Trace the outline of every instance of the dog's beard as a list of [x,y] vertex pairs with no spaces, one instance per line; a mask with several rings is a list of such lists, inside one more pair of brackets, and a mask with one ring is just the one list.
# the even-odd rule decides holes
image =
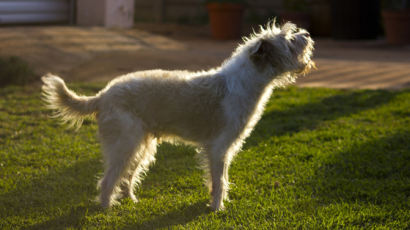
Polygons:
[[297,74],[305,75],[312,71],[312,69],[317,69],[316,64],[315,62],[310,60],[306,65],[297,72]]
[[302,55],[299,58],[299,59],[302,64],[301,68],[297,71],[296,70],[296,74],[306,75],[314,69],[317,69],[316,64],[315,62],[310,59],[312,58],[313,44],[309,43],[308,43],[305,48]]

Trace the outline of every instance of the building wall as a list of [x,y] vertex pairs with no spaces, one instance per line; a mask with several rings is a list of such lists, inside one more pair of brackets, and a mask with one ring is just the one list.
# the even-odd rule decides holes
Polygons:
[[0,24],[19,24],[42,23],[68,23],[71,18],[72,9],[70,0],[0,0]]
[[77,24],[83,26],[101,26],[110,27],[129,28],[133,26],[133,22],[134,0],[77,0]]
[[96,4],[96,0],[79,0],[81,1],[77,1],[77,24],[83,26],[104,26],[105,24],[105,5],[106,7],[105,1],[100,1],[100,4]]
[[114,1],[110,0],[106,2],[106,8],[105,10],[106,14],[105,21],[105,25],[106,27],[110,27],[131,28],[133,25],[134,4],[134,0],[118,0]]
[[[205,0],[154,0],[150,1],[142,0],[135,0],[135,17],[136,21],[150,21],[165,22],[194,23],[207,23],[207,12],[205,4]],[[247,3],[245,14],[245,18],[249,21],[255,21],[273,17],[278,15],[282,10],[282,0],[252,0]]]

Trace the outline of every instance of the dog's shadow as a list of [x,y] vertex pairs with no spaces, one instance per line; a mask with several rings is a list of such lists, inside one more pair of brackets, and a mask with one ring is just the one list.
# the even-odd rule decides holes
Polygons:
[[[75,163],[67,168],[51,171],[47,174],[32,180],[28,183],[23,181],[18,184],[14,190],[0,195],[0,200],[3,207],[10,207],[10,212],[5,214],[4,218],[21,217],[29,216],[35,213],[39,213],[43,215],[53,210],[60,210],[60,214],[54,214],[47,220],[38,222],[32,225],[27,226],[26,229],[58,229],[64,227],[81,228],[86,218],[102,212],[111,212],[111,210],[104,210],[94,199],[98,193],[95,185],[97,180],[97,174],[102,170],[102,164],[100,159],[90,159]],[[167,182],[172,183],[179,180],[178,177],[184,177],[200,172],[192,162],[196,161],[194,157],[195,153],[193,149],[185,146],[174,146],[167,144],[159,148],[158,161],[151,169],[141,188],[150,190],[150,187],[156,187],[161,186],[167,190]],[[208,198],[202,198],[196,202],[182,206],[176,207],[167,212],[160,215],[155,215],[147,221],[141,222],[130,222],[125,225],[125,229],[153,229],[185,224],[202,215],[210,213],[211,209],[207,206],[208,202]],[[182,166],[186,161],[190,161],[192,166],[187,168]],[[133,211],[138,211],[138,204],[131,204],[134,205]],[[170,158],[175,159],[175,154],[177,159],[170,162],[164,158]],[[175,172],[164,174],[164,170],[170,170]],[[123,202],[131,202],[129,199]]]
[[0,194],[0,202],[2,207],[11,210],[2,217],[7,218],[21,218],[21,221],[33,215],[38,217],[30,217],[36,218],[49,212],[61,212],[66,206],[72,206],[68,214],[64,214],[60,216],[41,223],[30,226],[29,229],[40,229],[61,228],[61,226],[70,227],[76,227],[80,226],[81,221],[86,213],[90,214],[100,209],[98,205],[92,200],[97,194],[95,185],[97,180],[95,176],[102,167],[101,163],[99,159],[90,159],[76,162],[68,168],[50,170],[47,174],[28,181],[24,180],[17,182],[16,188],[6,193]]
[[[208,200],[203,200],[190,205],[187,207],[182,209],[176,209],[163,215],[155,216],[150,220],[139,223],[132,222],[126,223],[122,229],[150,229],[169,228],[173,226],[179,225],[183,225],[190,222],[199,216],[208,214],[212,212],[210,208],[207,206]],[[104,211],[97,202],[92,205],[87,207],[81,206],[71,208],[71,210],[64,215],[60,216],[38,224],[30,226],[26,229],[49,229],[67,227],[78,228],[82,228],[82,222],[85,216],[94,214],[100,212],[104,212]]]
[[212,210],[207,206],[208,200],[204,200],[189,205],[188,207],[182,209],[178,208],[159,216],[155,216],[151,219],[147,221],[140,223],[128,223],[124,229],[155,229],[170,228],[173,226],[184,225],[203,215],[211,214]]
[[50,219],[50,220],[33,225],[25,229],[35,230],[33,229],[40,229],[38,230],[47,229],[51,229],[74,228],[79,229],[82,227],[81,224],[85,216],[101,211],[103,209],[96,203],[92,204],[87,207],[81,206],[76,207],[72,207],[71,210],[64,215],[54,218]]

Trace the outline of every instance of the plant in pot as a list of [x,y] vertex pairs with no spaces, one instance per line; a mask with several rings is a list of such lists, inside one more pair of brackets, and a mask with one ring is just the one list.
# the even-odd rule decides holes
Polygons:
[[351,40],[352,39],[376,39],[379,34],[380,30],[380,0],[331,0],[331,11],[332,37],[335,39]]
[[309,9],[310,7],[310,17],[311,23],[310,32],[315,36],[330,36],[331,34],[332,28],[331,21],[331,11],[330,0],[312,0]]
[[219,40],[226,40],[239,38],[241,34],[242,23],[245,0],[207,0],[206,4],[208,11],[210,23],[212,37]]
[[290,21],[294,23],[298,26],[308,30],[310,29],[311,22],[309,13],[308,12],[308,4],[307,0],[283,0],[284,12],[282,12],[281,16],[280,14],[282,21]]
[[385,30],[386,39],[388,43],[393,44],[399,45],[404,44],[410,44],[410,0],[383,0],[383,9],[382,13]]

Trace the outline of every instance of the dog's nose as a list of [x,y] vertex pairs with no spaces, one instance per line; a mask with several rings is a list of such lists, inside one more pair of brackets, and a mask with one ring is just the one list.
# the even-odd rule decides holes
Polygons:
[[310,33],[308,32],[304,32],[306,33],[301,34],[308,38],[310,37]]

